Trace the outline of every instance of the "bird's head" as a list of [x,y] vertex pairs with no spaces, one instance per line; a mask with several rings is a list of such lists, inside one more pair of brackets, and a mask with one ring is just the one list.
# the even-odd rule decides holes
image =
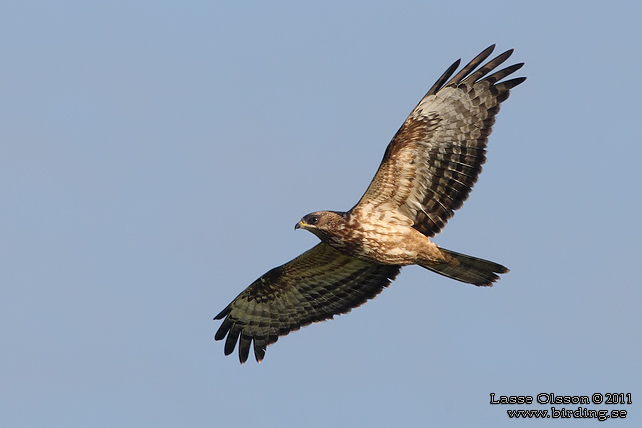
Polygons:
[[344,222],[344,217],[342,213],[331,211],[318,211],[306,215],[295,225],[295,229],[305,229],[316,235],[322,239],[327,236],[332,234],[333,231],[338,229]]

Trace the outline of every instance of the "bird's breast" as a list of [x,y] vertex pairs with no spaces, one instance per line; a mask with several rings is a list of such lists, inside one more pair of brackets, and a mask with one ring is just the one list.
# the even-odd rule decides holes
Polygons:
[[414,263],[417,257],[417,246],[413,239],[412,228],[404,225],[397,225],[375,219],[351,220],[326,242],[330,245],[346,254],[354,257],[384,264],[405,265]]

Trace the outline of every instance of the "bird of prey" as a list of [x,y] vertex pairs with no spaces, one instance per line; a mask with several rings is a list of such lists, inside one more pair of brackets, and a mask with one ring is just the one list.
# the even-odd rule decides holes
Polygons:
[[246,362],[253,342],[255,359],[259,362],[264,358],[267,346],[276,342],[278,338],[307,325],[349,312],[377,295],[393,281],[403,266],[414,264],[453,279],[478,286],[491,286],[507,268],[496,263],[441,248],[431,241],[467,198],[482,169],[488,139],[501,103],[509,97],[509,91],[524,81],[524,77],[502,80],[522,67],[522,63],[494,71],[511,56],[512,49],[478,67],[493,53],[493,44],[453,76],[459,65],[459,60],[450,66],[415,107],[388,145],[378,170],[369,186],[357,204],[347,212],[321,211],[306,215],[295,225],[295,229],[305,229],[316,235],[322,242],[291,261],[271,270],[256,280],[214,318],[223,321],[215,336],[216,341],[225,339],[224,354],[230,355],[238,343],[240,363]]

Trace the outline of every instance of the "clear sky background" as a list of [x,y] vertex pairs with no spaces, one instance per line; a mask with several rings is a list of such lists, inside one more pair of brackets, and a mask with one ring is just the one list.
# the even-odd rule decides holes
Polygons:
[[[510,421],[506,409],[550,409],[550,405],[490,406],[489,395],[632,393],[633,404],[584,407],[628,411],[626,420],[604,422],[609,426],[642,426],[642,281],[640,277],[642,134],[641,130],[642,2],[575,1],[321,2],[13,1],[0,5],[0,425],[4,427],[290,427],[447,427],[586,426],[599,422],[555,419]],[[315,245],[315,236],[292,228],[302,215],[320,209],[347,210],[359,199],[377,169],[387,143],[425,92],[456,58],[467,61],[494,42],[498,53],[515,47],[510,63],[527,62],[516,75],[529,77],[504,104],[490,140],[487,164],[471,197],[435,242],[447,248],[500,262],[512,269],[492,289],[475,289],[416,267],[407,268],[379,297],[346,316],[302,329],[270,347],[263,363],[239,364],[237,356],[224,357],[212,318],[258,276]]]

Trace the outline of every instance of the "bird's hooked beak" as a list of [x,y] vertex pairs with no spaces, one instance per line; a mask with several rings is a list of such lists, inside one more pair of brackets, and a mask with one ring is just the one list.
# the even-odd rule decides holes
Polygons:
[[301,228],[306,229],[304,228],[308,226],[308,224],[302,220],[299,221],[299,222],[295,224],[294,229],[299,229]]

